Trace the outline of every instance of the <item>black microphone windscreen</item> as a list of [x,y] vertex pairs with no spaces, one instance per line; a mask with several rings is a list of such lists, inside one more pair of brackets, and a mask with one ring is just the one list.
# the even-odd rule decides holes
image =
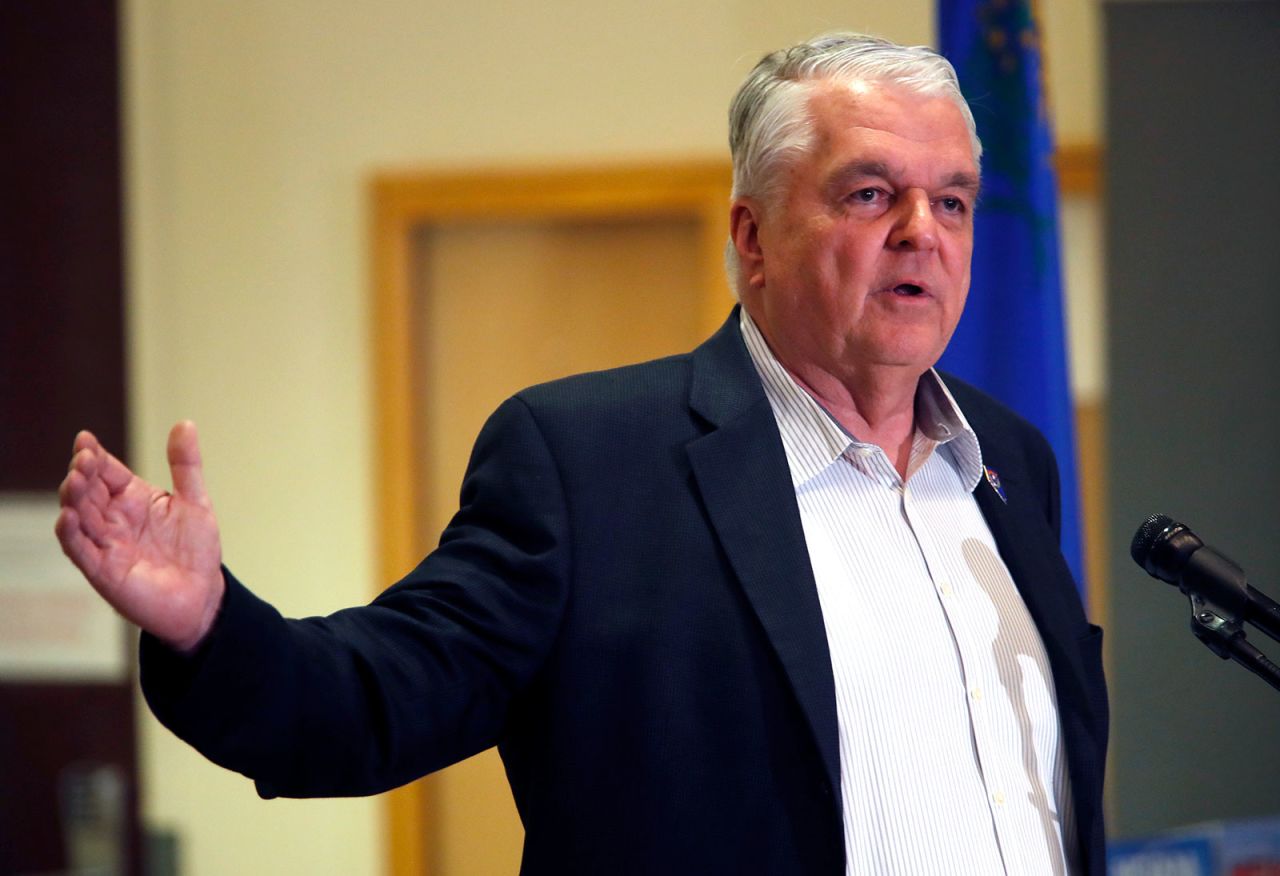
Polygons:
[[1175,521],[1163,514],[1153,514],[1144,521],[1135,534],[1131,543],[1130,550],[1131,557],[1140,566],[1146,569],[1149,556],[1160,535],[1170,527],[1176,525]]

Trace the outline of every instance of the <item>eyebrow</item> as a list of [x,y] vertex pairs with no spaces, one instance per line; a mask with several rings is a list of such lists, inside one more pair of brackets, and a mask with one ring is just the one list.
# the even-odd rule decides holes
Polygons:
[[831,174],[830,181],[833,186],[839,186],[851,178],[868,176],[888,178],[892,176],[886,164],[879,161],[856,160],[842,166]]
[[952,174],[945,182],[943,188],[958,188],[967,191],[976,198],[982,188],[980,179],[977,175],[964,171]]

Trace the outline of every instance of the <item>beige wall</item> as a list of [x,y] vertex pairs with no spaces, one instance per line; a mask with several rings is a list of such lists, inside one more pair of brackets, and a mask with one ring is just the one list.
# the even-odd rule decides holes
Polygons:
[[[726,104],[738,80],[764,51],[829,28],[860,28],[912,43],[932,41],[931,2],[779,4],[760,0],[620,2],[616,0],[558,0],[543,4],[319,0],[126,0],[123,5],[132,458],[145,476],[164,480],[163,439],[171,421],[189,416],[200,424],[209,482],[223,527],[225,556],[232,569],[287,614],[311,614],[366,600],[373,591],[370,411],[364,182],[374,168],[616,160],[654,156],[722,155]],[[180,831],[187,874],[285,873],[376,874],[383,856],[377,801],[258,801],[249,782],[208,764],[146,717],[142,722],[144,810],[148,822]],[[1071,72],[1051,71],[1062,141],[1096,140],[1097,106],[1092,2],[1044,0],[1052,60]]]

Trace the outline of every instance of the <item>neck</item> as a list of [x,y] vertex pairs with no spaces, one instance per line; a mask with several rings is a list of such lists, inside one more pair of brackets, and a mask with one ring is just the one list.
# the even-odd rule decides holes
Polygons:
[[878,369],[869,374],[859,374],[856,379],[841,380],[818,369],[795,368],[783,361],[789,372],[846,430],[860,441],[881,447],[894,465],[900,476],[905,479],[915,431],[915,398],[920,375],[902,368]]

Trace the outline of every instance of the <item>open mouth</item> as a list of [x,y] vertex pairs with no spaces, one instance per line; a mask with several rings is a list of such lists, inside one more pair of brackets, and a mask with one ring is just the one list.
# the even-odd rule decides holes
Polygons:
[[902,296],[916,296],[924,294],[923,288],[917,285],[908,283],[904,283],[893,287],[894,294]]

